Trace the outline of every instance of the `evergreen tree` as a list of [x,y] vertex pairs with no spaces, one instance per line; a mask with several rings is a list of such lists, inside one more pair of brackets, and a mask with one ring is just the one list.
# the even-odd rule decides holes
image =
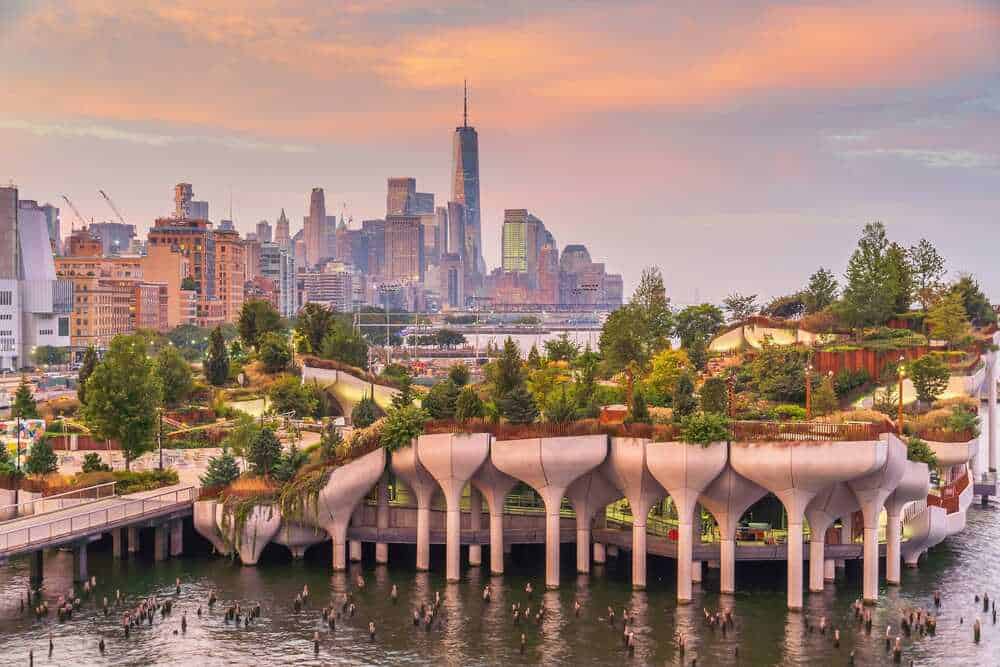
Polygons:
[[412,404],[414,399],[414,393],[412,377],[408,373],[403,375],[399,379],[399,385],[397,393],[393,396],[391,404],[393,408],[397,408],[408,406]]
[[85,455],[81,467],[82,473],[99,472],[109,472],[113,469],[109,465],[104,464],[99,454],[95,452],[91,452]]
[[422,401],[422,406],[428,413],[432,419],[452,419],[455,415],[456,405],[461,389],[448,378],[435,384]]
[[650,423],[651,419],[650,415],[644,395],[642,391],[637,391],[634,397],[633,404],[626,417],[626,421],[630,423]]
[[945,362],[935,355],[926,355],[909,363],[909,375],[916,390],[918,400],[926,404],[933,403],[947,388],[950,377],[950,372]]
[[470,377],[470,371],[467,365],[463,363],[459,363],[452,366],[449,370],[448,377],[457,387],[463,387],[468,384]]
[[672,402],[673,418],[676,421],[695,412],[697,408],[697,402],[694,396],[694,384],[693,379],[690,373],[685,372],[680,375],[676,383]]
[[315,354],[321,354],[323,342],[333,326],[336,317],[333,311],[325,305],[313,302],[307,302],[299,312],[297,316],[295,330],[298,334],[301,347],[300,352]]
[[928,310],[932,302],[942,287],[942,279],[945,275],[945,261],[932,244],[925,239],[921,239],[919,243],[909,248],[908,254],[913,273],[914,283],[917,298],[920,302],[924,311]]
[[300,468],[308,461],[308,454],[302,451],[293,443],[287,453],[279,456],[275,464],[273,474],[276,480],[282,482],[286,482],[292,479]]
[[513,424],[529,424],[537,420],[539,412],[534,400],[527,388],[523,384],[514,388],[500,403],[501,412],[503,417]]
[[812,394],[811,401],[811,410],[814,415],[826,415],[835,411],[838,406],[838,400],[834,385],[833,377],[830,374],[826,375]]
[[253,471],[257,474],[263,476],[270,476],[281,455],[281,444],[274,432],[269,428],[265,427],[259,431],[251,442],[247,452],[246,457]]
[[592,418],[597,416],[599,407],[597,403],[597,361],[589,358],[583,365],[575,383],[574,392],[577,414],[582,418]]
[[356,428],[366,428],[379,419],[379,410],[377,405],[371,396],[365,396],[354,407],[351,414],[351,419],[352,425]]
[[92,373],[98,362],[96,350],[93,346],[88,346],[84,354],[78,374],[77,395],[81,405],[86,404],[86,390],[85,388],[86,382]]
[[549,361],[561,361],[572,362],[580,355],[580,345],[570,340],[569,335],[563,332],[557,339],[545,341],[544,345],[546,357]]
[[327,462],[331,461],[336,457],[337,451],[343,444],[343,438],[338,428],[331,422],[323,431],[320,441],[319,448],[322,459]]
[[287,341],[280,333],[268,332],[260,337],[258,345],[258,355],[266,372],[270,374],[279,373],[287,368],[292,359],[291,352]]
[[810,277],[808,286],[804,293],[805,312],[812,314],[819,312],[834,303],[837,297],[839,286],[834,274],[828,269],[821,267]]
[[674,330],[674,320],[660,270],[656,266],[645,268],[641,274],[639,283],[629,302],[635,309],[642,323],[641,325],[647,338],[651,355],[668,346]]
[[240,474],[239,468],[235,459],[227,447],[223,447],[221,454],[219,456],[210,458],[204,474],[199,478],[203,487],[221,487],[226,486],[236,480]]
[[491,373],[494,386],[494,399],[501,400],[517,387],[523,385],[524,380],[520,350],[512,338],[508,337],[505,341],[499,356],[492,366]]
[[900,268],[890,254],[890,246],[883,223],[877,222],[867,224],[848,265],[842,301],[839,306],[841,316],[855,328],[882,324],[894,314],[899,297]]
[[702,412],[711,413],[726,415],[728,406],[728,387],[726,381],[720,377],[711,377],[706,380],[702,386],[700,394]]
[[940,298],[930,309],[925,320],[932,338],[946,341],[950,348],[967,336],[970,328],[968,317],[960,294],[956,292],[951,292]]
[[228,381],[230,361],[221,327],[217,327],[211,332],[208,354],[205,364],[206,377],[213,386],[222,386]]
[[687,350],[688,357],[695,368],[699,370],[704,370],[708,361],[708,339],[703,337],[698,337],[693,340]]
[[560,394],[549,402],[545,410],[545,416],[547,421],[555,423],[565,423],[575,420],[577,413],[577,408],[573,401],[569,396],[566,390],[566,385],[563,384]]
[[542,360],[536,345],[533,344],[529,352],[527,363],[528,367],[534,369],[539,369],[542,365]]
[[42,436],[33,443],[30,449],[24,468],[26,473],[32,475],[45,475],[56,472],[58,468],[58,461],[56,456],[47,437]]
[[22,376],[15,394],[14,400],[11,409],[11,416],[16,419],[35,419],[39,418],[36,402],[26,376]]
[[461,421],[465,421],[473,419],[479,419],[483,417],[485,413],[483,404],[478,394],[473,387],[465,386],[461,391],[456,402],[455,414],[455,418]]
[[10,477],[16,475],[18,471],[14,460],[5,446],[0,446],[0,476]]

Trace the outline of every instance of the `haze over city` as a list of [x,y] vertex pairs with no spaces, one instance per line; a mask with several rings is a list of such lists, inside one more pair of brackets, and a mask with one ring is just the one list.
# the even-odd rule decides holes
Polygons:
[[[191,182],[217,218],[227,217],[231,191],[236,229],[245,232],[286,209],[294,232],[307,212],[311,187],[325,188],[328,210],[361,219],[381,216],[387,176],[408,175],[443,202],[450,188],[450,134],[461,122],[462,80],[470,80],[470,121],[479,131],[484,256],[490,268],[500,264],[500,230],[504,208],[526,208],[541,217],[560,243],[582,242],[632,289],[643,265],[659,264],[676,301],[717,300],[735,288],[772,295],[788,284],[804,283],[818,255],[839,274],[861,225],[877,218],[905,244],[928,235],[951,260],[950,270],[974,272],[988,290],[1000,277],[990,252],[996,240],[997,180],[1000,169],[1000,9],[992,2],[770,3],[624,3],[347,2],[324,8],[308,2],[14,2],[0,6],[0,61],[9,95],[0,111],[1,179],[16,181],[24,197],[54,200],[67,193],[89,219],[113,219],[97,189],[107,190],[142,237],[155,218],[170,213],[173,183]],[[787,252],[782,262],[760,262],[755,255],[778,245]],[[729,249],[726,262],[704,269],[721,245]],[[63,213],[64,236],[72,218]]]

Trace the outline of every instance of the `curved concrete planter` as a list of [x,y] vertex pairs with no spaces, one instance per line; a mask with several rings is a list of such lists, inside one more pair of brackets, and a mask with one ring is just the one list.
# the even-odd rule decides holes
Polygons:
[[776,441],[772,442],[735,442],[731,443],[730,462],[736,471],[776,495],[785,507],[788,519],[788,538],[787,549],[788,571],[787,600],[789,609],[797,610],[802,608],[802,580],[803,544],[802,523],[806,507],[821,490],[838,482],[845,482],[876,472],[884,466],[888,456],[888,444],[884,441]]
[[979,443],[978,438],[964,443],[947,443],[931,441],[926,441],[928,445],[932,450],[937,458],[938,465],[944,468],[968,463],[977,455],[979,448]]
[[679,442],[649,443],[647,447],[646,463],[651,474],[670,494],[678,513],[678,549],[677,553],[678,567],[677,598],[681,604],[691,602],[692,592],[693,514],[699,497],[726,466],[728,455],[726,442],[717,442],[704,446]]
[[621,492],[602,474],[603,466],[578,478],[566,489],[566,495],[573,507],[576,519],[577,572],[583,574],[590,572],[590,557],[591,529],[595,516],[606,511],[607,505],[622,497]]
[[886,581],[897,586],[900,582],[902,524],[902,514],[906,504],[926,499],[930,489],[929,466],[925,463],[906,461],[903,476],[893,492],[886,500],[885,505],[887,516]]
[[491,459],[487,458],[470,482],[482,495],[486,501],[489,513],[490,539],[490,568],[492,574],[502,574],[504,570],[504,559],[503,510],[506,496],[518,482],[516,479],[502,472],[494,466]]
[[281,524],[281,513],[274,505],[258,505],[251,510],[238,534],[236,532],[237,526],[233,525],[234,518],[224,514],[220,524],[221,532],[233,543],[243,565],[251,566],[256,564],[262,551],[278,532]]
[[325,532],[314,526],[292,520],[283,520],[279,529],[272,541],[287,547],[291,552],[294,559],[302,559],[308,547],[325,541],[328,537]]
[[546,512],[546,585],[550,588],[557,588],[559,584],[560,508],[562,499],[569,485],[578,478],[601,464],[607,455],[607,435],[530,439],[494,443],[492,450],[492,460],[497,469],[532,486],[544,501]]
[[911,538],[901,545],[901,553],[904,561],[908,567],[917,567],[920,556],[930,548],[942,542],[947,535],[948,514],[944,508],[935,506],[928,506],[912,520],[906,524],[911,534]]
[[860,508],[856,497],[850,487],[844,483],[837,483],[820,491],[806,507],[805,516],[809,523],[811,533],[809,561],[809,591],[821,593],[824,589],[825,555],[825,533],[837,518],[848,516]]
[[193,505],[193,523],[195,530],[212,544],[215,552],[225,555],[231,554],[231,548],[222,537],[220,530],[221,520],[221,504],[215,499],[196,501]]
[[490,435],[482,433],[470,434],[440,434],[419,436],[416,445],[417,458],[442,489],[446,502],[446,579],[455,583],[460,577],[461,518],[460,501],[464,487],[489,456],[490,448]]
[[767,494],[767,490],[738,474],[732,467],[727,465],[720,475],[708,486],[699,498],[699,502],[712,514],[719,526],[721,538],[720,543],[720,592],[725,593],[735,593],[735,535],[741,517],[751,506]]
[[606,475],[628,500],[633,517],[632,538],[632,557],[633,589],[644,589],[646,585],[646,542],[647,520],[649,512],[653,506],[667,495],[667,491],[654,477],[647,466],[648,449],[651,445],[649,440],[634,438],[611,438],[608,458],[602,468]]
[[403,480],[406,485],[414,495],[417,502],[417,540],[416,569],[421,570],[429,570],[430,534],[430,507],[434,492],[438,490],[439,486],[433,477],[421,463],[417,454],[416,447],[411,446],[394,451],[391,457],[391,467],[396,476]]

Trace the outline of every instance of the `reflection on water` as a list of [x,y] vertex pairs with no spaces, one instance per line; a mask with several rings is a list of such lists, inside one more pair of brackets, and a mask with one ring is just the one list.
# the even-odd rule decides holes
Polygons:
[[[573,576],[574,549],[564,550],[564,584],[559,591],[544,591],[544,557],[541,547],[515,548],[503,577],[492,577],[486,568],[466,569],[460,584],[445,584],[443,548],[432,550],[432,572],[413,572],[414,549],[393,547],[390,566],[375,566],[370,557],[341,574],[329,571],[330,546],[313,549],[304,562],[291,562],[280,548],[269,547],[259,567],[246,569],[223,559],[194,555],[154,565],[149,560],[113,561],[104,545],[92,546],[91,571],[99,579],[99,590],[69,622],[58,623],[53,616],[41,621],[17,610],[28,583],[28,563],[20,559],[0,568],[0,652],[2,664],[26,665],[32,648],[36,664],[191,665],[304,664],[683,664],[676,639],[686,637],[685,665],[738,664],[757,665],[844,664],[853,649],[857,665],[890,663],[883,641],[886,624],[898,634],[900,617],[913,607],[931,608],[934,590],[943,593],[936,637],[904,637],[904,664],[1000,665],[1000,629],[973,599],[977,593],[1000,594],[1000,559],[995,546],[1000,540],[1000,511],[972,508],[967,529],[936,549],[920,570],[904,570],[902,588],[883,588],[869,637],[850,610],[860,588],[858,568],[851,568],[823,593],[806,595],[803,613],[786,612],[782,564],[739,564],[737,595],[718,594],[718,570],[709,570],[691,605],[676,606],[673,561],[650,559],[648,591],[631,591],[628,558],[613,559],[587,576]],[[125,641],[119,626],[124,605],[105,617],[98,607],[102,596],[113,600],[116,587],[131,604],[148,594],[176,598],[172,615],[136,630]],[[51,604],[71,587],[72,554],[54,551],[46,555],[44,596]],[[350,592],[357,604],[356,616],[339,619],[333,632],[321,621],[320,609]],[[224,622],[225,607],[236,602],[262,604],[262,617],[247,628]],[[432,602],[439,591],[442,601],[438,618],[430,630],[412,625],[413,609]],[[704,623],[704,610],[734,609],[735,627],[725,633]],[[629,657],[623,640],[625,608],[637,640],[634,655]],[[514,626],[510,605],[531,606],[531,617]],[[293,610],[294,595],[308,584],[311,598],[301,612]],[[972,625],[977,616],[983,617],[983,641],[977,646],[972,639]],[[212,610],[207,607],[208,592],[215,588],[219,601]],[[320,632],[321,652],[313,654],[312,633]],[[833,628],[841,629],[841,648],[833,646]],[[481,599],[484,585],[492,586],[492,602]],[[96,644],[104,636],[108,651],[102,658]],[[376,623],[376,640],[368,638],[368,621]],[[830,628],[824,636],[817,629],[822,616]],[[187,633],[179,632],[182,612],[187,614]],[[177,576],[184,582],[180,595],[173,595]],[[388,593],[395,583],[399,599],[393,604]],[[541,606],[546,610],[540,624],[533,618]],[[356,576],[363,575],[367,586],[357,590]],[[48,657],[48,632],[56,645]],[[522,632],[527,639],[523,656],[519,645]],[[579,618],[574,612],[574,600],[583,605]],[[616,611],[613,625],[608,619],[608,606]],[[531,596],[524,592],[529,580],[535,589]]]

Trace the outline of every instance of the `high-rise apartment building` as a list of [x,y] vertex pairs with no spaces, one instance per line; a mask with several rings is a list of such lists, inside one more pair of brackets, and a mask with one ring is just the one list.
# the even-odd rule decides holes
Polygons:
[[352,306],[353,284],[353,272],[347,267],[335,262],[329,262],[324,267],[324,271],[299,274],[299,278],[303,281],[306,302],[320,303],[340,312],[349,312]]
[[283,317],[292,317],[297,313],[295,293],[296,273],[294,259],[290,251],[275,243],[260,243],[259,271],[258,275],[271,281],[274,285],[277,301],[274,305]]
[[90,233],[100,239],[102,244],[102,251],[103,255],[122,254],[127,254],[131,247],[132,241],[135,236],[135,225],[111,222],[91,223],[89,227]]
[[389,177],[387,183],[386,216],[396,215],[397,216],[410,214],[415,204],[416,194],[416,179],[409,177]]
[[423,228],[419,216],[409,215],[390,215],[385,220],[385,256],[387,265],[386,278],[392,282],[423,282],[425,268]]
[[282,208],[275,225],[274,236],[274,242],[284,248],[289,249],[290,243],[290,231],[288,219],[283,208]]
[[140,258],[142,275],[145,281],[167,285],[166,328],[172,328],[185,324],[194,324],[197,316],[197,294],[195,290],[185,290],[185,279],[192,275],[190,255],[178,248],[167,245],[150,244],[145,255]]
[[205,220],[209,220],[209,205],[207,201],[200,201],[194,200],[189,203],[190,216],[192,219]]
[[468,125],[468,98],[466,89],[463,107],[463,126],[456,127],[453,139],[452,201],[463,204],[466,210],[465,225],[467,244],[473,252],[468,259],[474,268],[471,273],[485,274],[485,263],[482,256],[478,137],[475,128]]
[[272,243],[272,230],[271,226],[267,220],[262,220],[256,224],[256,228],[257,240],[262,243]]
[[367,274],[372,280],[379,281],[385,278],[387,269],[386,258],[386,221],[378,219],[364,220],[362,224],[362,234],[367,251]]
[[174,214],[174,218],[179,219],[190,219],[193,213],[191,205],[193,198],[193,186],[189,183],[179,183],[175,186],[174,195],[175,209]]
[[19,276],[18,251],[18,190],[14,187],[0,187],[0,280],[17,280]]
[[309,214],[304,220],[305,263],[307,268],[315,266],[322,259],[326,248],[326,217],[325,196],[322,188],[313,188],[311,193]]
[[502,234],[502,270],[506,272],[528,273],[532,280],[537,279],[539,253],[543,245],[550,237],[541,220],[531,214],[525,209],[506,209],[505,213]]
[[415,192],[409,213],[419,215],[433,214],[435,211],[435,198],[433,193],[427,193]]

